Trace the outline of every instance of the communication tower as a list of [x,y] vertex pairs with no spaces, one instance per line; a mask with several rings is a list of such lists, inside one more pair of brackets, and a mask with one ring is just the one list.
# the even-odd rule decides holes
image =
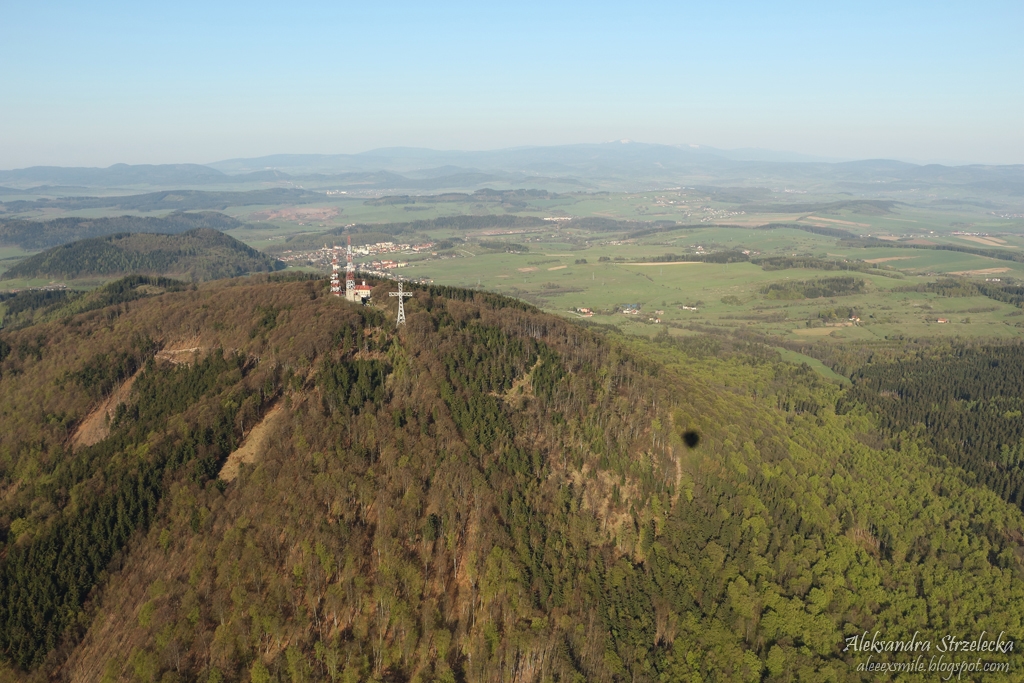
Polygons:
[[352,257],[351,240],[351,236],[349,234],[347,244],[346,282],[346,300],[356,302],[357,296],[354,274],[355,270]]
[[[332,249],[333,254],[332,265],[332,271],[330,280],[331,286],[331,293],[336,296],[341,297],[341,291],[339,271],[340,268],[336,249]],[[327,250],[327,246],[325,243],[325,251]]]

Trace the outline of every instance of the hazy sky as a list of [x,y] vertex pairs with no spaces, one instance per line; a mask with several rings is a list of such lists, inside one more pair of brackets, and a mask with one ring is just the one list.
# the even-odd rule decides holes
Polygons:
[[1024,163],[1024,2],[755,2],[587,3],[221,2],[1,2],[0,7],[0,169],[37,165],[197,162],[276,153],[337,153],[400,145],[452,149],[478,149],[630,139],[658,143],[697,143],[723,148],[755,147],[834,157]]

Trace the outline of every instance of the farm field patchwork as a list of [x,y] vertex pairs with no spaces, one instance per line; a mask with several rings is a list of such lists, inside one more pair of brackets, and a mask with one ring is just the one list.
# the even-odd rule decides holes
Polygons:
[[[940,245],[1007,253],[1024,250],[1024,221],[1004,219],[971,205],[929,206],[919,197],[878,206],[835,195],[775,198],[775,204],[750,201],[749,191],[679,189],[630,193],[538,193],[458,195],[370,198],[345,195],[299,205],[228,206],[223,212],[244,222],[228,233],[255,248],[277,256],[316,250],[326,244],[343,244],[348,226],[356,226],[356,239],[446,243],[439,253],[395,255],[409,265],[393,273],[410,279],[489,290],[522,298],[548,311],[576,317],[575,309],[592,309],[591,322],[612,324],[636,334],[689,334],[701,329],[750,330],[790,339],[882,339],[894,335],[1005,337],[1024,333],[1016,306],[983,297],[952,299],[932,293],[898,291],[949,276],[1006,281],[1024,280],[1024,263],[964,252],[893,247],[900,244]],[[765,298],[767,286],[848,276],[866,282],[863,291],[843,296],[787,300]],[[448,216],[473,216],[608,219],[608,227],[563,219],[528,227],[462,229],[414,223]],[[691,261],[721,252],[744,252],[748,258],[782,257],[830,266],[768,270],[752,263],[695,263]],[[480,244],[493,241],[521,244],[526,253],[506,253]],[[29,252],[0,248],[0,271]],[[895,246],[861,246],[866,236],[883,238]],[[7,281],[6,287],[42,286],[49,283]],[[96,209],[71,213],[98,217],[110,213]],[[68,283],[76,288],[97,286],[93,281]],[[293,267],[323,271],[300,260]]]

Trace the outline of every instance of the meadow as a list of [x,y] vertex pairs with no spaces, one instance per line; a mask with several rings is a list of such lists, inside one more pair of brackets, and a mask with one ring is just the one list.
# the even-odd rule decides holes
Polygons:
[[[750,191],[684,188],[632,193],[507,193],[379,198],[334,195],[320,202],[298,206],[237,206],[223,212],[245,223],[228,234],[272,255],[341,241],[340,227],[398,224],[455,215],[607,218],[627,222],[610,231],[580,228],[574,221],[556,220],[537,228],[477,230],[439,229],[421,233],[402,232],[401,242],[454,240],[454,247],[437,255],[401,255],[410,265],[395,273],[407,278],[488,290],[518,297],[556,314],[578,318],[577,308],[593,309],[592,322],[615,325],[633,334],[688,334],[713,328],[725,332],[749,329],[788,340],[868,340],[904,336],[1016,337],[1024,333],[1024,318],[1015,306],[983,297],[947,298],[930,293],[897,291],[950,275],[977,279],[1024,280],[1024,264],[961,252],[856,245],[842,240],[835,229],[857,236],[1012,252],[1024,249],[1024,221],[1006,220],[983,206],[914,195],[888,203],[857,202],[840,195],[776,196],[770,203],[752,201]],[[772,284],[834,277],[847,274],[866,281],[864,292],[828,298],[781,300],[766,299],[765,288]],[[771,256],[810,258],[832,263],[832,270],[800,268],[768,271],[753,263],[672,263],[722,251],[745,251],[753,258]],[[481,247],[480,242],[501,239],[525,245],[528,253],[505,253]],[[28,252],[0,248],[0,272],[8,266]],[[40,286],[45,282],[7,281],[6,287]],[[102,209],[67,213],[99,217]],[[91,287],[99,282],[73,282],[70,286]],[[623,307],[632,307],[638,314],[622,314]],[[871,265],[880,272],[857,272]],[[801,226],[767,229],[771,225]]]
[[[628,241],[558,229],[515,236],[531,250],[523,254],[499,253],[478,248],[471,239],[447,258],[410,257],[410,265],[400,271],[403,277],[432,279],[434,283],[484,289],[522,298],[552,312],[577,317],[576,308],[593,309],[592,322],[616,325],[635,334],[654,334],[667,327],[670,334],[685,334],[705,326],[732,329],[750,328],[784,338],[883,339],[894,335],[1011,337],[1021,335],[1021,311],[1014,306],[983,297],[949,298],[930,293],[898,291],[954,273],[981,273],[974,278],[1024,279],[1024,264],[957,252],[841,247],[835,238],[792,229],[762,230],[721,227],[676,230]],[[726,264],[652,261],[671,253],[692,255],[697,246],[705,250],[744,249],[762,255],[806,255],[831,260],[839,270],[796,269],[768,270],[749,262]],[[825,298],[768,300],[762,290],[771,284],[833,277],[847,275],[866,281],[863,293]],[[877,263],[880,273],[841,270],[844,262],[890,259]],[[622,314],[624,306],[639,310],[639,314]]]
[[[926,280],[920,277],[900,279],[857,273],[851,274],[867,283],[863,294],[790,301],[769,300],[760,292],[767,284],[783,281],[835,277],[837,272],[800,269],[770,272],[750,263],[717,264],[691,263],[644,265],[612,262],[576,264],[589,251],[567,253],[485,254],[412,265],[402,274],[411,277],[431,277],[435,283],[484,289],[522,298],[548,311],[576,317],[575,308],[593,309],[592,322],[616,325],[632,333],[654,335],[666,326],[671,334],[684,334],[704,326],[735,329],[749,328],[785,338],[827,337],[839,339],[883,339],[897,335],[930,336],[934,335],[1002,337],[1019,336],[1024,330],[1016,325],[1024,320],[1019,308],[983,297],[949,298],[930,293],[894,291]],[[641,312],[635,315],[620,312],[625,306],[634,306]],[[825,316],[839,308],[839,316],[830,324]],[[849,310],[861,321],[849,322]]]
[[15,246],[0,246],[0,275],[20,260],[34,253],[27,251]]

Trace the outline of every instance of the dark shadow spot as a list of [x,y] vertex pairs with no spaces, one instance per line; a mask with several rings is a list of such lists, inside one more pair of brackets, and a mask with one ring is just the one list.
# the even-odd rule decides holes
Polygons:
[[685,444],[690,448],[695,448],[700,442],[701,437],[697,432],[692,430],[687,430],[689,431],[684,432],[682,436]]

